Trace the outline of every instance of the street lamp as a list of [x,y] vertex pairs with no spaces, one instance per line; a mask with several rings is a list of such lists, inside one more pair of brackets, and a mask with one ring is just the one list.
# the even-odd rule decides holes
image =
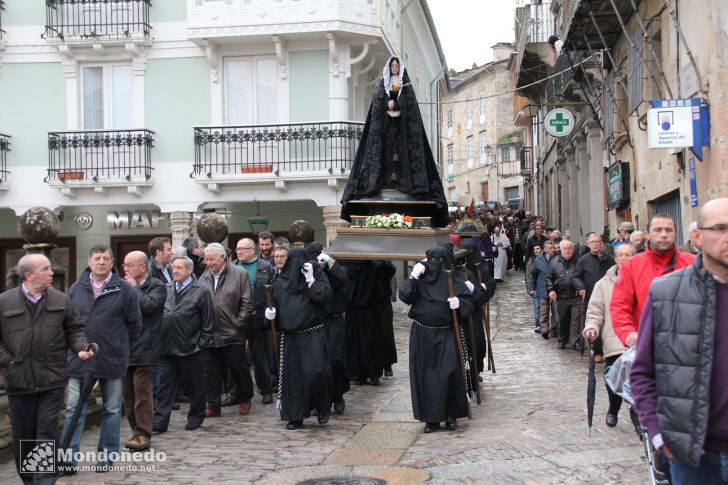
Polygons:
[[532,119],[536,117],[538,113],[539,107],[536,103],[530,100],[521,108],[526,116]]
[[256,211],[256,215],[250,217],[246,220],[250,226],[252,233],[255,235],[267,229],[270,218],[260,214],[260,205],[257,201]]

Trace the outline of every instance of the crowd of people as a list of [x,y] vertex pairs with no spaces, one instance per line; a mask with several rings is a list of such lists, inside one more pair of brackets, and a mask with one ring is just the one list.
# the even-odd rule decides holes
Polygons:
[[[205,420],[220,417],[224,406],[236,406],[240,416],[249,414],[257,388],[263,405],[275,405],[287,430],[301,429],[311,415],[324,426],[333,414],[344,414],[351,383],[378,385],[382,377],[392,376],[397,354],[394,339],[392,302],[395,267],[388,261],[337,261],[318,243],[297,246],[266,231],[254,239],[240,238],[233,252],[218,243],[203,244],[193,236],[174,248],[168,238],[154,238],[145,252],[134,251],[124,256],[123,275],[116,270],[111,248],[98,244],[89,251],[87,268],[66,294],[52,288],[51,263],[42,254],[27,254],[18,263],[21,285],[0,295],[0,364],[5,371],[12,422],[16,465],[24,481],[38,479],[20,471],[19,441],[25,439],[58,439],[57,417],[67,391],[64,427],[59,442],[67,441],[74,454],[79,448],[88,401],[83,398],[87,379],[98,383],[102,407],[98,451],[120,451],[122,405],[131,435],[123,446],[138,451],[150,448],[153,434],[168,432],[172,410],[189,401],[185,430],[195,431]],[[425,423],[425,433],[457,429],[457,419],[470,415],[470,401],[476,397],[488,354],[487,305],[509,269],[525,273],[527,291],[533,302],[533,329],[544,339],[555,338],[559,349],[583,350],[587,344],[610,365],[630,348],[637,349],[632,374],[636,413],[633,423],[643,423],[655,448],[668,458],[675,483],[693,483],[678,477],[712,476],[725,456],[728,439],[728,392],[721,381],[727,371],[728,233],[728,198],[705,203],[682,251],[675,243],[678,228],[670,214],[653,214],[643,233],[625,221],[611,243],[599,234],[589,233],[581,243],[548,226],[543,218],[524,212],[485,215],[486,229],[478,235],[431,248],[422,261],[416,262],[397,293],[412,321],[409,345],[410,385],[414,418]],[[623,400],[608,388],[607,427],[616,427]],[[96,472],[109,471],[114,463],[107,461],[96,464]],[[74,473],[77,463],[69,462],[59,466],[64,473]]]
[[[18,472],[24,481],[55,481],[55,476],[21,472],[20,440],[45,439],[68,444],[72,461],[57,463],[60,474],[74,474],[88,406],[87,392],[95,382],[101,395],[101,423],[97,449],[101,457],[117,457],[122,443],[122,405],[131,436],[122,445],[133,452],[149,449],[153,435],[168,432],[172,411],[189,402],[185,430],[194,431],[207,419],[221,417],[223,407],[236,405],[239,415],[249,415],[257,387],[263,405],[274,404],[288,430],[304,428],[303,420],[314,414],[321,425],[328,423],[331,414],[344,414],[350,383],[378,385],[382,377],[392,377],[397,355],[394,338],[391,281],[396,271],[391,261],[356,261],[340,264],[317,243],[298,246],[265,230],[258,235],[258,243],[249,237],[237,241],[234,253],[217,242],[205,245],[193,236],[174,248],[168,238],[155,238],[148,243],[148,252],[132,251],[124,256],[123,275],[116,269],[113,251],[106,245],[95,245],[88,254],[88,266],[66,294],[53,288],[51,264],[44,254],[27,254],[18,263],[21,285],[0,295],[0,364],[5,371],[12,421],[14,452]],[[113,458],[96,462],[94,470],[102,473],[113,468]],[[65,400],[65,423],[59,437],[56,419]]]

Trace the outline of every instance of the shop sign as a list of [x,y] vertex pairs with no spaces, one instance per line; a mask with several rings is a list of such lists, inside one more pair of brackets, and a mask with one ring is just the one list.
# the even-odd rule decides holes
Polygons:
[[568,109],[558,108],[549,112],[544,119],[544,127],[548,134],[555,137],[563,137],[569,134],[574,129],[574,118],[572,114]]
[[692,207],[697,207],[699,206],[697,186],[697,177],[695,165],[695,158],[691,156],[688,160],[689,175],[690,189],[690,198]]
[[613,209],[618,207],[629,201],[630,197],[629,184],[629,164],[625,162],[617,162],[608,168],[607,174],[608,204],[609,209]]
[[108,228],[112,230],[117,229],[131,229],[154,228],[158,228],[161,214],[158,210],[137,210],[133,211],[107,211],[107,220]]
[[649,149],[682,148],[692,147],[694,143],[694,130],[700,130],[700,116],[701,110],[699,98],[687,99],[655,100],[650,102],[652,108],[648,110],[647,116],[648,134]]

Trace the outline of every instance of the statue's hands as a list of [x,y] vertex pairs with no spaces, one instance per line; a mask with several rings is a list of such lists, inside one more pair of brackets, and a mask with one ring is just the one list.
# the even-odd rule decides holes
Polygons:
[[394,102],[393,100],[389,100],[387,104],[387,109],[389,110],[393,110],[394,108]]

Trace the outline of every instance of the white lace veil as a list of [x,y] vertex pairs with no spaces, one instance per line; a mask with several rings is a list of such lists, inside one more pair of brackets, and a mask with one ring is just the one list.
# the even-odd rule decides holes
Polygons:
[[[383,80],[384,88],[388,96],[390,95],[391,82],[398,82],[402,85],[403,73],[404,75],[405,66],[401,57],[397,56],[391,56],[387,61],[383,69]],[[391,62],[395,57],[399,62],[400,68],[399,75],[393,77],[390,75],[390,71],[389,67]],[[401,88],[397,95],[397,99],[402,91]]]

